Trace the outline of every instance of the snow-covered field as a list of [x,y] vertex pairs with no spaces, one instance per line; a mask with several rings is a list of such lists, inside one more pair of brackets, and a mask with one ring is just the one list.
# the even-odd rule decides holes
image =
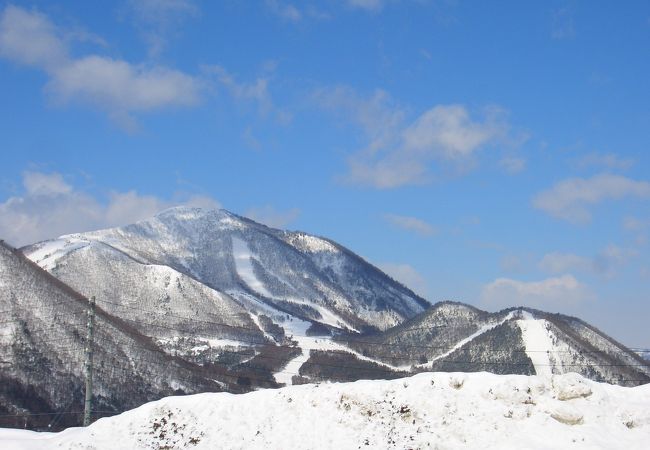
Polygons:
[[160,449],[164,448],[197,449],[289,449],[426,448],[449,449],[465,448],[556,449],[646,449],[650,440],[650,385],[627,388],[593,382],[574,374],[547,377],[472,373],[424,373],[399,380],[294,386],[276,390],[265,390],[242,395],[212,394],[165,398],[112,418],[101,419],[86,429],[74,428],[53,435],[13,430],[0,430],[0,447],[7,450],[55,448],[96,449]]

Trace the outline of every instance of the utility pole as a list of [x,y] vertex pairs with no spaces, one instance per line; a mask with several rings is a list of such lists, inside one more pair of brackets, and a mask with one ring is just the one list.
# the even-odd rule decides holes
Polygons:
[[83,426],[87,426],[90,424],[91,416],[92,391],[93,361],[93,334],[95,310],[95,298],[93,295],[89,301],[89,306],[87,316],[87,340],[85,350],[85,396],[84,409]]

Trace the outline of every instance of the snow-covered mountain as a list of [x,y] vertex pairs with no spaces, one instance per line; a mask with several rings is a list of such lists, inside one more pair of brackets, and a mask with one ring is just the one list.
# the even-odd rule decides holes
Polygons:
[[650,363],[592,326],[577,318],[525,308],[510,308],[497,313],[489,313],[461,303],[440,302],[425,312],[397,326],[383,332],[364,336],[342,336],[337,339],[366,356],[380,360],[398,368],[420,371],[486,371],[505,374],[512,373],[546,375],[576,372],[595,380],[631,386],[650,382]]
[[463,304],[445,302],[432,306],[348,250],[331,241],[303,233],[272,229],[224,210],[179,207],[170,209],[151,219],[120,228],[70,235],[24,248],[29,258],[86,296],[95,295],[103,309],[137,328],[171,353],[197,364],[217,364],[236,371],[244,365],[253,366],[259,375],[286,384],[325,380],[351,381],[362,378],[395,378],[414,370],[475,371],[485,370],[497,373],[540,374],[578,372],[593,379],[633,386],[650,380],[648,362],[581,320],[522,308],[491,314]]
[[575,374],[547,377],[487,374],[483,373],[428,373],[398,380],[297,386],[274,390],[265,390],[242,395],[212,394],[166,398],[114,417],[101,419],[89,427],[70,429],[60,433],[37,433],[19,430],[0,430],[0,446],[7,450],[33,450],[45,448],[141,449],[351,449],[362,448],[385,449],[565,449],[646,449],[650,435],[650,385],[628,388],[593,382]]
[[174,302],[187,304],[185,314],[194,307],[202,314],[213,314],[220,317],[241,315],[239,325],[246,325],[248,313],[271,316],[277,321],[287,316],[320,323],[329,327],[353,330],[389,328],[424,310],[428,303],[350,251],[331,241],[303,233],[276,230],[223,210],[177,207],[165,211],[151,219],[124,227],[66,236],[24,248],[26,255],[58,277],[83,292],[124,305],[134,301],[145,302],[145,306],[175,310]]
[[[19,251],[0,242],[0,426],[37,427],[77,425],[83,408],[84,382],[83,368],[88,304],[88,299],[60,281],[29,260]],[[98,305],[95,321],[94,369],[95,389],[94,410],[104,413],[122,411],[165,395],[226,390],[232,392],[250,391],[251,386],[277,386],[270,374],[265,378],[259,372],[241,367],[229,370],[223,366],[197,365],[188,360],[167,354],[137,327],[108,313]]]
[[[166,211],[149,220],[124,227],[66,236],[32,245],[23,249],[28,257],[55,276],[88,297],[94,296],[105,310],[138,328],[142,333],[153,338],[171,354],[181,356],[193,362],[223,364],[229,367],[257,358],[253,363],[267,375],[272,368],[277,382],[290,383],[307,359],[311,349],[340,349],[344,347],[310,336],[341,331],[355,332],[388,328],[422,312],[430,304],[353,253],[332,241],[303,233],[275,230],[225,211],[178,207]],[[298,349],[286,347],[291,341],[298,344]],[[266,345],[270,356],[259,349],[261,345]],[[285,365],[284,373],[276,373]]]
[[275,230],[223,210],[173,208],[145,221],[124,227],[65,236],[25,247],[22,253],[3,244],[0,258],[0,365],[0,414],[57,413],[81,408],[82,365],[87,297],[96,296],[98,307],[96,359],[98,374],[97,408],[117,412],[174,392],[192,393],[219,390],[239,392],[291,384],[397,378],[421,371],[487,371],[496,373],[550,375],[577,371],[588,378],[624,385],[636,385],[650,382],[650,363],[579,319],[519,307],[491,314],[460,303],[443,302],[433,306],[350,251],[329,240],[302,233]]

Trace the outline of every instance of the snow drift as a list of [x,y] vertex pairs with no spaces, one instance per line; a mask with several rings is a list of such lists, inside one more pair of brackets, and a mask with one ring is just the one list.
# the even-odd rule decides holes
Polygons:
[[237,395],[223,393],[164,398],[111,418],[101,419],[86,429],[74,428],[55,434],[0,429],[0,445],[5,449],[80,448],[107,449],[157,449],[168,448],[191,449],[268,449],[429,448],[446,449],[469,448],[615,448],[638,449],[646,448],[650,433],[650,385],[628,388],[593,382],[576,374],[554,375],[549,377],[476,373],[423,373],[409,378],[387,381],[360,381],[353,383],[304,385]]

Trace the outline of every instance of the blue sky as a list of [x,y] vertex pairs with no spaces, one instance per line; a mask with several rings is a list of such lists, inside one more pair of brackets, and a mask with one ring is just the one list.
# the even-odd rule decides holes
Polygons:
[[0,120],[1,126],[0,235],[17,246],[65,233],[130,223],[180,203],[224,208],[272,225],[327,236],[351,248],[433,302],[446,299],[463,301],[491,310],[518,304],[581,316],[628,345],[650,347],[647,319],[650,315],[650,105],[650,4],[646,2],[501,2],[374,0],[203,2],[187,0],[128,0],[112,2],[0,2]]

